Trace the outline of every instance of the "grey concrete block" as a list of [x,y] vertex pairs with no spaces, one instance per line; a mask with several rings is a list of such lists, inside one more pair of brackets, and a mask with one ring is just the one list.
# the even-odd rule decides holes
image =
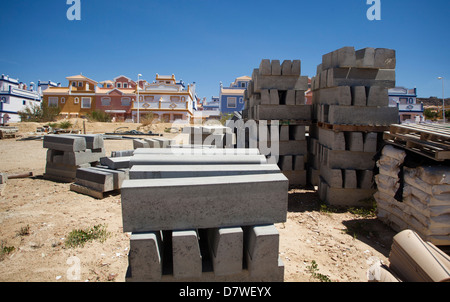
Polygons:
[[327,155],[327,163],[329,168],[336,169],[348,169],[365,170],[369,170],[374,168],[375,163],[373,159],[375,153],[369,152],[339,151],[341,150],[328,150]]
[[301,125],[292,125],[290,126],[289,127],[289,134],[290,140],[304,140],[306,139],[305,130],[305,126]]
[[270,174],[268,173],[280,173],[280,170],[277,165],[194,165],[135,165],[129,170],[129,179],[144,179],[167,178],[180,178],[201,177],[216,176],[239,175]]
[[305,91],[301,90],[296,90],[295,93],[295,105],[304,105],[306,104]]
[[142,139],[133,139],[133,147],[134,149],[143,148],[150,148],[150,146],[148,142]]
[[276,227],[273,225],[257,226],[249,227],[244,230],[245,242],[245,256],[249,272],[251,276],[264,276],[272,273],[277,270],[278,266],[279,240],[279,233]]
[[296,105],[296,91],[294,90],[287,90],[286,95],[285,105]]
[[104,141],[103,134],[68,134],[68,136],[72,136],[81,137],[85,139],[86,143],[86,148],[89,149],[100,149],[104,148]]
[[285,156],[280,156],[278,165],[282,171],[292,171],[293,169],[293,156],[291,155],[283,155]]
[[378,133],[374,132],[364,133],[364,146],[363,151],[366,152],[377,152],[378,142]]
[[280,60],[272,60],[271,63],[271,75],[277,76],[281,76],[281,69]]
[[291,74],[296,76],[300,76],[301,74],[301,60],[294,60],[293,59],[292,64]]
[[245,176],[204,177],[142,180],[125,180],[121,187],[123,228],[125,232],[138,232],[152,230],[172,230],[253,225],[285,222],[287,213],[287,203],[288,181],[286,177],[280,173],[272,174]]
[[356,67],[361,68],[374,68],[375,66],[375,49],[370,47],[368,48],[361,49],[356,51]]
[[105,171],[88,168],[79,168],[76,172],[76,178],[75,183],[82,186],[92,189],[99,192],[108,192],[114,190],[114,178],[113,174]]
[[293,157],[293,169],[297,171],[300,171],[305,169],[305,155],[296,155],[294,156]]
[[343,188],[344,185],[343,174],[341,169],[334,169],[330,168],[326,165],[321,164],[323,165],[320,165],[320,175],[323,179],[330,187],[337,188]]
[[354,86],[352,88],[351,86],[352,100],[352,105],[357,106],[366,106],[367,104],[366,86]]
[[105,172],[107,172],[113,175],[114,189],[115,190],[120,189],[124,180],[129,179],[129,174],[125,169],[119,170],[115,170],[98,167],[92,167],[89,169],[97,170]]
[[290,171],[282,171],[282,172],[289,181],[289,185],[298,185],[305,186],[307,182],[307,175],[306,170],[299,170],[297,171],[294,170]]
[[62,151],[69,151],[73,152],[82,151],[86,150],[86,140],[82,137],[71,136],[57,135],[45,135],[43,141],[43,148],[45,148]]
[[262,75],[271,75],[271,63],[269,59],[263,59],[260,64],[259,69],[259,73]]
[[338,105],[344,105],[348,106],[352,105],[352,97],[351,90],[350,86],[340,86],[336,87],[326,88],[316,91],[314,95],[314,99],[315,103],[321,104]]
[[279,155],[306,155],[307,153],[307,141],[305,140],[294,141],[290,140],[291,141],[279,141]]
[[342,47],[332,53],[332,58],[333,62],[332,63],[333,67],[355,67],[356,65],[356,58],[355,51],[354,47]]
[[236,274],[241,272],[243,268],[243,231],[241,227],[229,227],[225,228],[212,228],[208,230],[208,239],[210,252],[213,264],[214,274],[218,276],[222,276]]
[[112,151],[111,153],[111,157],[119,157],[132,156],[134,152],[134,148],[133,150],[124,150]]
[[374,185],[373,176],[373,171],[371,170],[357,170],[357,174],[358,182],[359,183],[358,187],[362,189],[373,189],[373,183]]
[[328,122],[331,124],[364,125],[379,126],[389,126],[392,124],[398,123],[398,108],[394,107],[369,107],[347,106],[342,106],[330,105],[328,115]]
[[344,172],[344,188],[349,189],[356,189],[357,187],[357,181],[356,170],[343,170]]
[[327,87],[346,86],[381,86],[385,88],[391,88],[395,87],[395,69],[379,69],[357,68],[332,68],[327,70],[326,75],[327,78],[325,82],[327,84],[322,83],[322,78],[320,87],[323,88]]
[[369,207],[373,205],[367,203],[367,199],[371,197],[375,194],[376,190],[372,189],[355,189],[335,188],[329,187],[327,183],[322,179],[324,178],[319,177],[319,193],[320,199],[330,205],[337,206],[348,206]]
[[287,125],[282,125],[281,127],[280,125],[280,130],[279,139],[283,141],[285,140],[289,140],[289,126]]
[[272,105],[259,105],[255,107],[256,115],[256,120],[281,120],[285,119],[302,120],[311,120],[312,116],[312,105],[297,105],[293,106],[287,105],[278,105],[280,106]]
[[389,104],[389,100],[388,89],[383,87],[377,86],[373,86],[368,88],[367,106],[372,106],[387,107]]
[[268,89],[261,89],[261,104],[270,104],[270,94]]
[[199,278],[202,274],[202,256],[200,252],[199,241],[198,235],[196,230],[183,230],[179,231],[173,231],[172,236],[173,274],[175,278]]
[[292,61],[290,60],[284,60],[281,65],[281,74],[284,75],[289,75],[287,76],[293,75],[292,70]]
[[320,128],[318,129],[319,137],[319,143],[325,146],[330,149],[335,150],[346,150],[346,142],[344,132],[338,132],[331,130]]
[[259,149],[255,148],[235,148],[231,149],[213,148],[143,148],[134,150],[134,155],[156,154],[177,155],[237,155],[260,155]]
[[255,73],[254,76],[254,81],[255,85],[254,88],[256,93],[260,93],[261,89],[268,89],[289,90],[291,89],[296,90],[301,90],[306,91],[308,88],[308,76],[282,76],[266,75],[262,75]]
[[381,48],[377,48],[376,50],[375,48],[374,60],[374,64],[376,68],[387,69],[395,69],[396,67],[396,51],[392,49]]
[[280,101],[278,91],[277,89],[271,89],[269,90],[270,100],[270,104],[273,105],[279,105],[280,103]]
[[6,173],[0,173],[0,184],[5,184],[7,182],[8,176]]
[[100,160],[101,165],[107,166],[111,169],[118,169],[129,168],[131,167],[130,162],[132,157],[126,156],[122,157],[102,157]]
[[346,150],[363,152],[364,151],[363,134],[362,132],[345,132],[344,134],[346,142]]
[[105,152],[104,149],[87,149],[84,151],[72,152],[68,151],[64,152],[63,158],[62,159],[65,164],[70,165],[79,165],[98,162],[101,158],[105,156]]
[[133,281],[137,282],[160,281],[162,276],[162,264],[163,246],[160,232],[159,231],[153,232],[137,234],[132,234],[130,240],[129,265],[131,269],[131,274],[133,278]]
[[161,154],[137,154],[130,158],[129,168],[135,165],[212,165],[235,164],[266,164],[266,159],[264,155],[211,155],[183,154],[177,155],[169,154],[171,155]]

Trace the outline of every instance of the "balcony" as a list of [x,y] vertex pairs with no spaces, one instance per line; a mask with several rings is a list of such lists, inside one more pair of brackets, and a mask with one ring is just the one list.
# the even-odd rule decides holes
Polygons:
[[423,104],[397,104],[397,106],[399,110],[399,112],[422,112],[424,111]]

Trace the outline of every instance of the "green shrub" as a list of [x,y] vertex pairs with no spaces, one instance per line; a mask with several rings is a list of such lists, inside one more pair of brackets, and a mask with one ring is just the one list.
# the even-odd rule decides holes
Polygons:
[[112,116],[105,112],[95,110],[90,113],[89,113],[85,116],[89,119],[88,120],[95,122],[111,122],[112,120]]
[[71,231],[67,237],[64,244],[68,247],[76,247],[80,246],[83,247],[88,241],[97,240],[103,243],[109,235],[106,225],[96,225],[89,229],[76,229]]

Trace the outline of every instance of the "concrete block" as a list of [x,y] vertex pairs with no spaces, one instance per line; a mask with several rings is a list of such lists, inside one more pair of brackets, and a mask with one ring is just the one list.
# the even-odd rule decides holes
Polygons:
[[213,264],[214,274],[218,276],[222,276],[236,274],[241,272],[243,268],[243,231],[241,227],[229,227],[225,228],[212,228],[208,230],[208,239],[210,252]]
[[345,137],[344,132],[334,132],[336,131],[320,128],[319,129],[319,143],[325,146],[330,149],[335,150],[346,150],[346,141]]
[[173,274],[175,278],[199,278],[202,274],[202,256],[200,252],[199,241],[198,235],[196,230],[183,230],[181,231],[173,231],[172,236],[172,244]]
[[0,184],[6,184],[8,177],[9,176],[5,173],[0,173]]
[[153,232],[136,234],[132,234],[130,240],[129,265],[133,281],[139,282],[160,281],[162,276],[162,264],[163,246],[160,232]]
[[356,65],[356,56],[354,47],[343,47],[333,52],[332,58],[333,62],[332,63],[333,67],[355,67]]
[[280,173],[280,170],[277,165],[268,165],[263,165],[188,165],[136,165],[131,168],[129,172],[129,179],[144,179],[167,178],[179,178],[202,177],[214,176],[245,175]]
[[135,165],[213,165],[236,164],[266,164],[266,159],[264,155],[208,155],[186,154],[175,155],[171,154],[170,155],[162,154],[137,154],[130,158],[129,168]]
[[367,104],[366,86],[354,86],[352,88],[351,86],[352,100],[352,105],[357,106],[366,106]]
[[357,181],[356,170],[343,170],[344,172],[344,188],[349,189],[356,189],[357,187]]
[[150,148],[150,146],[148,142],[142,139],[133,139],[133,147],[134,149],[143,148]]
[[358,186],[359,188],[364,189],[373,189],[373,183],[374,185],[373,176],[373,171],[371,170],[357,170]]
[[296,91],[294,90],[287,90],[286,92],[286,96],[285,105],[296,105]]
[[[104,149],[87,149],[84,151],[72,152],[68,151],[64,152],[62,160],[64,164],[71,165],[79,165],[98,162],[101,158],[105,156],[105,152]],[[96,151],[98,152],[93,152]]]
[[355,52],[356,56],[356,67],[361,68],[374,68],[375,66],[375,49],[370,47],[368,48],[360,49]]
[[367,199],[371,197],[375,194],[376,190],[372,189],[356,189],[334,188],[330,187],[323,179],[324,178],[319,177],[319,196],[322,201],[330,205],[337,206],[346,206],[369,207],[373,205],[367,203]]
[[105,171],[95,169],[87,168],[79,168],[76,172],[76,178],[75,183],[82,186],[87,187],[99,192],[108,192],[114,190],[114,178],[113,174]]
[[271,75],[277,76],[281,76],[281,69],[280,60],[272,60],[271,63]]
[[350,86],[337,86],[339,87],[334,87],[322,89],[314,93],[315,102],[319,104],[339,105],[343,105],[350,106],[352,103],[352,97],[351,90]]
[[86,143],[86,148],[89,149],[100,149],[104,148],[104,139],[102,134],[68,134],[68,136],[72,136],[81,137],[85,139]]
[[306,170],[299,170],[297,171],[294,170],[290,171],[282,171],[282,172],[289,181],[289,185],[298,185],[305,186],[307,182],[307,179]]
[[111,153],[111,157],[119,157],[132,156],[134,152],[134,148],[133,150],[126,150],[112,151]]
[[121,187],[123,228],[125,232],[139,232],[151,230],[176,230],[202,228],[241,226],[285,222],[287,213],[287,203],[288,181],[286,177],[280,173],[271,174],[243,176],[206,177],[139,180],[125,180]]
[[289,140],[289,126],[287,125],[283,125],[281,126],[280,127],[280,131],[279,138],[281,141],[288,140]]
[[271,75],[271,63],[269,59],[263,59],[260,64],[259,69],[259,73],[262,75]]
[[282,75],[286,75],[288,76],[293,75],[292,72],[292,61],[290,60],[284,60],[281,65],[281,73]]
[[392,124],[398,123],[398,108],[394,107],[369,107],[347,106],[342,106],[330,105],[328,115],[328,122],[331,124],[364,125],[379,126],[389,126]]
[[279,141],[279,155],[306,155],[307,153],[307,140],[293,141],[289,140],[291,141]]
[[392,49],[381,48],[377,48],[376,50],[375,48],[374,60],[374,64],[376,68],[385,69],[395,69],[396,67],[396,51]]
[[372,152],[359,152],[349,151],[331,150],[327,150],[327,163],[329,168],[336,169],[345,169],[368,170],[373,169],[375,164],[373,158],[376,154]]
[[312,105],[297,105],[293,106],[287,105],[278,105],[280,106],[272,105],[259,105],[255,107],[256,111],[256,120],[281,120],[285,119],[300,120],[311,120],[312,116]]
[[261,89],[261,104],[266,104],[264,105],[270,104],[270,94],[268,89]]
[[82,137],[71,136],[59,135],[45,135],[43,141],[43,148],[46,148],[54,150],[75,152],[86,150],[86,140]]
[[335,188],[342,188],[344,187],[343,174],[341,169],[332,169],[327,166],[322,164],[321,166],[320,164],[320,175],[323,179],[330,187]]
[[276,227],[273,225],[258,226],[254,226],[244,229],[245,243],[245,257],[249,272],[251,276],[264,276],[271,273],[278,268],[279,238],[279,233]]
[[134,155],[156,154],[177,155],[260,155],[259,149],[255,148],[235,148],[231,149],[213,148],[143,148],[134,150]]
[[363,151],[366,152],[377,152],[378,140],[378,133],[374,132],[364,133],[364,146]]
[[293,156],[289,155],[283,155],[285,156],[280,156],[279,162],[278,164],[281,170],[284,171],[292,171],[293,169]]
[[295,105],[304,105],[306,104],[305,95],[305,91],[301,90],[296,90],[295,93]]
[[388,89],[383,87],[377,86],[373,86],[368,88],[367,106],[374,106],[385,107],[389,106],[389,100]]
[[327,70],[326,75],[327,79],[325,81],[326,85],[323,85],[321,78],[321,88],[329,87],[344,86],[381,86],[385,88],[391,88],[395,87],[395,69],[379,69],[357,68],[332,68]]
[[306,91],[308,88],[308,76],[283,76],[265,75],[261,75],[254,72],[254,82],[255,84],[254,88],[256,93],[260,93],[261,89],[268,89],[289,90],[291,89],[296,90],[301,90]]
[[279,94],[277,89],[271,89],[269,90],[270,100],[270,104],[273,105],[279,105],[280,103]]
[[305,169],[305,156],[303,155],[297,155],[293,156],[293,169],[297,171],[300,171]]
[[102,157],[100,160],[101,165],[107,166],[108,168],[113,169],[120,169],[129,168],[131,167],[130,162],[132,157],[126,156],[122,157]]
[[346,150],[353,151],[363,152],[364,151],[363,134],[362,132],[345,132],[344,134],[346,142]]
[[291,74],[296,76],[300,76],[301,74],[301,60],[294,60],[293,59],[292,64]]
[[115,170],[98,167],[92,167],[88,169],[103,171],[109,173],[113,175],[114,189],[115,190],[120,189],[124,180],[129,179],[129,173],[124,170]]

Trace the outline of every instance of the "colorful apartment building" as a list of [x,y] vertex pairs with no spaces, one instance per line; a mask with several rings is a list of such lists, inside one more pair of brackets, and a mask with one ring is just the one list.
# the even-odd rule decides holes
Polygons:
[[88,78],[80,74],[81,75],[71,76],[66,78],[68,81],[68,87],[50,87],[43,91],[43,101],[47,103],[49,107],[60,107],[60,115],[65,118],[80,117],[86,116],[86,115],[94,110],[96,106],[96,90],[98,82]]
[[25,83],[23,83],[18,80],[1,74],[0,81],[0,124],[6,124],[10,122],[20,122],[20,117],[17,112],[24,110],[27,107],[31,107],[36,105],[40,105],[41,100],[41,96],[34,85],[34,83],[30,83],[29,89]]
[[396,87],[388,90],[389,98],[389,107],[398,107],[399,111],[399,123],[410,122],[415,123],[419,123],[424,121],[424,108],[422,103],[417,103],[417,88],[409,89],[402,87]]
[[167,76],[156,74],[156,80],[152,83],[145,83],[141,89],[139,89],[139,102],[135,101],[131,109],[133,120],[137,121],[138,111],[140,117],[152,113],[154,118],[158,119],[165,122],[172,122],[178,120],[190,122],[194,114],[195,102],[196,98],[195,93],[195,83],[186,85],[182,81],[178,82],[176,80],[175,75]]
[[242,111],[244,108],[244,93],[252,77],[246,76],[237,77],[233,83],[228,87],[223,87],[222,82],[220,86],[219,101],[219,108],[221,113],[225,114]]
[[[97,87],[96,92],[95,110],[107,113],[117,121],[123,121],[132,119],[132,106],[136,99],[136,82],[127,77],[122,75],[122,76],[117,77],[113,80],[109,80],[101,82],[102,87]],[[143,82],[139,82],[143,85]]]

